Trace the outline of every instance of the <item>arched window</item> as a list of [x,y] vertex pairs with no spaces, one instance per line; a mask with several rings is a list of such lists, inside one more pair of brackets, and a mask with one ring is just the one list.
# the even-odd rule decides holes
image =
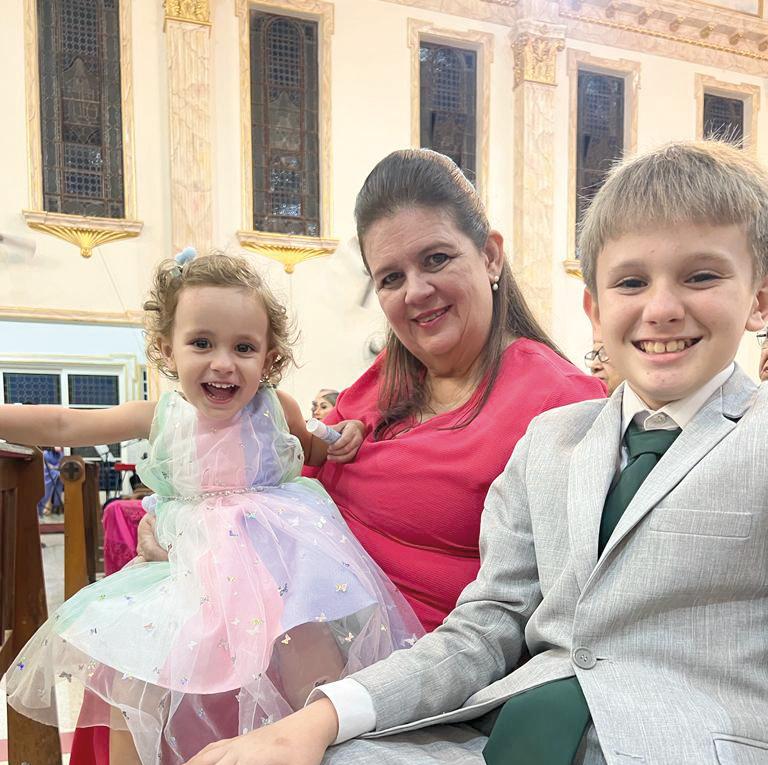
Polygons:
[[297,235],[320,236],[320,212],[318,134],[318,26],[316,22],[253,11],[250,18],[251,66],[251,117],[253,180],[253,228],[258,231]]
[[420,49],[420,145],[442,153],[452,158],[473,183],[476,177],[476,133],[477,55],[475,51],[421,41]]
[[125,217],[121,102],[119,0],[37,0],[43,199],[45,211],[97,217],[120,218]]
[[624,149],[624,129],[625,79],[621,77],[581,70],[578,73],[576,198],[576,222],[580,221],[594,196],[600,188],[613,164],[622,157]]

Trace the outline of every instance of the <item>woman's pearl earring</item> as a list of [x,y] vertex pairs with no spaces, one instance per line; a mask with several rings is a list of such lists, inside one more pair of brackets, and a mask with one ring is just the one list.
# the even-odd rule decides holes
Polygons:
[[498,275],[493,278],[491,286],[492,291],[497,292],[499,288],[498,284],[499,280],[500,277]]

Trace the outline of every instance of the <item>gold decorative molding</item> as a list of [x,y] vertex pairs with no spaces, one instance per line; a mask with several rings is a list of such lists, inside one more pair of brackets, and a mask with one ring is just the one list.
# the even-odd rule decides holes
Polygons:
[[[624,99],[624,154],[632,154],[636,152],[638,139],[638,105],[640,85],[641,62],[624,59],[611,59],[595,56],[583,50],[569,49],[567,53],[567,72],[569,84],[568,178],[568,186],[567,197],[568,201],[567,256],[563,264],[567,273],[580,277],[581,271],[575,258],[576,246],[576,192],[578,85],[578,72],[582,70],[602,73],[623,78],[625,82]],[[575,267],[579,273],[571,273]]]
[[761,100],[761,86],[744,83],[735,83],[719,80],[713,77],[697,73],[695,77],[696,123],[696,138],[703,139],[703,131],[704,95],[709,94],[741,99],[744,103],[744,138],[743,149],[754,156],[757,152],[758,126],[758,116]]
[[34,322],[47,322],[139,327],[143,326],[143,313],[138,311],[112,312],[82,311],[33,307],[10,307],[0,306],[0,320]]
[[165,12],[165,20],[172,20],[207,25],[211,25],[210,14],[209,0],[164,0],[163,4]]
[[138,236],[143,226],[143,222],[120,219],[70,215],[41,211],[23,210],[22,213],[28,226],[33,229],[46,233],[78,246],[82,257],[89,258],[93,255],[93,248],[109,242]]
[[533,82],[548,85],[556,85],[556,67],[557,53],[563,50],[565,46],[562,38],[533,33],[529,31],[522,31],[515,35],[513,39],[514,73],[515,88],[524,82]]
[[583,274],[581,269],[580,262],[576,259],[572,259],[568,258],[562,262],[563,267],[567,275],[579,279],[583,281]]
[[[40,111],[39,64],[37,6],[36,0],[24,0],[24,33],[28,171],[29,185],[29,207],[35,210],[42,210],[43,204],[41,116]],[[137,216],[135,169],[132,46],[133,42],[131,30],[132,0],[121,0],[119,6],[121,103],[124,204],[126,220],[134,220]]]
[[296,265],[307,260],[330,255],[338,248],[339,241],[334,239],[324,239],[313,237],[273,234],[251,231],[238,231],[237,235],[240,246],[250,251],[277,261],[283,264],[285,272],[289,274],[293,273]]
[[415,148],[420,146],[420,64],[419,52],[421,41],[442,43],[475,50],[478,55],[478,72],[476,113],[477,117],[476,139],[477,173],[477,188],[483,202],[487,205],[489,158],[491,67],[494,57],[494,38],[492,34],[474,30],[456,30],[435,27],[431,22],[408,18],[407,35],[411,61],[411,145]]
[[[723,68],[733,69],[736,62],[742,60],[741,69],[763,76],[768,57],[760,46],[768,34],[768,25],[765,20],[754,18],[748,21],[738,11],[718,10],[716,17],[696,3],[667,0],[662,4],[653,6],[640,0],[641,6],[647,5],[648,14],[644,24],[638,24],[638,1],[612,0],[610,4],[612,11],[607,14],[607,7],[597,2],[582,2],[575,8],[569,0],[559,0],[559,16],[572,23],[568,29],[568,36],[595,42],[605,42],[605,35],[589,28],[597,27],[627,34],[623,41],[615,41],[616,45],[680,58]],[[697,51],[703,50],[727,56],[718,62]],[[650,41],[661,41],[678,45],[660,50]]]
[[[320,201],[320,237],[328,237],[332,229],[332,169],[331,136],[331,46],[334,29],[334,5],[323,0],[262,0],[255,2],[248,0],[235,0],[235,13],[239,21],[241,145],[241,179],[242,225],[247,232],[253,225],[253,170],[251,124],[251,91],[249,9],[256,8],[270,12],[309,17],[318,22],[319,41],[318,54],[319,101],[318,106],[318,134]],[[309,236],[310,241],[317,241]]]

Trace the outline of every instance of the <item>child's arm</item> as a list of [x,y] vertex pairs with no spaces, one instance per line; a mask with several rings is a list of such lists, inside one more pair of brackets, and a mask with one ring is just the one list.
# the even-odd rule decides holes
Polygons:
[[132,401],[111,408],[90,410],[44,405],[0,405],[0,438],[10,442],[32,445],[51,444],[66,446],[85,446],[114,443],[135,438],[148,438],[154,413],[156,402]]
[[355,420],[346,420],[331,426],[342,434],[340,439],[330,447],[321,439],[309,433],[299,407],[295,400],[283,391],[277,390],[277,394],[283,409],[290,432],[298,438],[301,443],[305,456],[305,464],[311,466],[318,466],[323,464],[327,459],[335,462],[349,462],[353,460],[363,440],[364,434],[364,426],[362,422]]

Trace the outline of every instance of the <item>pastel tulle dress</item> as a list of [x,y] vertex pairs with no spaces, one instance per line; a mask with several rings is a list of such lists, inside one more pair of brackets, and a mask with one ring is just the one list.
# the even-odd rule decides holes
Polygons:
[[[274,389],[264,386],[243,411],[227,422],[207,420],[178,393],[163,394],[155,411],[148,458],[138,467],[142,481],[156,492],[156,539],[168,550],[169,562],[132,565],[86,588],[64,603],[30,640],[8,672],[8,701],[17,711],[46,723],[56,724],[53,689],[57,680],[85,686],[90,700],[82,710],[79,725],[101,725],[130,730],[143,764],[182,762],[211,741],[253,729],[292,712],[315,683],[336,679],[412,644],[423,631],[405,600],[352,536],[321,484],[299,476],[304,456],[299,441],[289,433]],[[107,703],[92,703],[94,695]]]

